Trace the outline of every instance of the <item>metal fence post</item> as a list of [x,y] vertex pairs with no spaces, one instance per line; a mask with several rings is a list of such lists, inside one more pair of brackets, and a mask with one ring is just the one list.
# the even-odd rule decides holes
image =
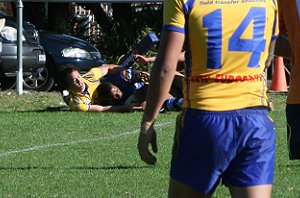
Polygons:
[[23,43],[22,39],[23,33],[23,5],[22,0],[16,0],[17,16],[17,22],[18,26],[17,31],[17,61],[18,65],[17,78],[16,86],[17,92],[20,96],[21,95],[23,94]]

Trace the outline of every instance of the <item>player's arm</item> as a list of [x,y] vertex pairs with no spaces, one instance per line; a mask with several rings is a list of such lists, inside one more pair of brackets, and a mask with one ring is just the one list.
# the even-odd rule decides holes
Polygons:
[[[146,57],[142,55],[135,55],[136,61],[141,64],[152,63],[156,60],[156,57],[155,56],[151,57]],[[184,51],[180,53],[178,60],[179,63],[183,63],[185,60],[185,51]]]
[[151,57],[146,57],[142,55],[137,55],[139,54],[135,55],[135,58],[137,62],[141,64],[152,63],[155,61],[156,57],[155,56]]
[[174,76],[176,69],[179,56],[180,55],[184,40],[184,35],[178,32],[164,31],[162,34],[160,46],[159,51],[150,74],[151,77],[148,89],[147,97],[146,101],[147,101],[145,109],[141,123],[141,127],[139,136],[138,145],[137,145],[140,157],[145,162],[149,164],[155,164],[156,160],[155,156],[151,153],[149,149],[149,145],[151,145],[152,150],[155,154],[157,152],[157,148],[156,133],[153,127],[154,122],[158,115],[163,102],[167,99],[168,95]]
[[[274,31],[271,39],[270,45],[268,50],[269,54],[267,59],[265,65],[266,68],[270,66],[273,58],[275,53],[277,56],[278,54],[276,53],[279,53],[278,48],[279,47],[277,42],[278,38],[278,34],[279,34],[281,30],[284,31],[285,27],[282,17],[278,18],[278,16],[280,15],[281,9],[279,10],[279,14],[275,14],[275,18],[274,22],[273,31]],[[278,24],[279,22],[279,26]]]
[[129,105],[113,106],[108,106],[94,105],[90,105],[89,110],[87,111],[92,112],[129,112],[137,110],[142,110],[142,108],[141,107],[137,107],[131,104]]
[[156,60],[154,63],[153,68],[150,74],[151,78],[150,79],[150,84],[148,90],[147,98],[147,102],[145,110],[143,117],[142,123],[146,122],[153,123],[158,115],[162,104],[167,99],[167,95],[170,89],[176,70],[177,63],[182,47],[184,39],[184,35],[181,33],[168,31],[164,31],[162,35],[160,47],[158,55]]
[[179,63],[183,63],[185,60],[185,51],[184,51],[180,53],[178,60]]
[[266,68],[270,66],[274,56],[274,53],[276,44],[276,40],[272,40],[274,41],[271,41],[269,48],[269,54],[267,59],[265,65]]
[[101,69],[102,75],[103,76],[104,76],[109,73],[116,73],[122,70],[123,67],[119,66],[121,65],[111,64],[106,64],[99,66],[100,71]]

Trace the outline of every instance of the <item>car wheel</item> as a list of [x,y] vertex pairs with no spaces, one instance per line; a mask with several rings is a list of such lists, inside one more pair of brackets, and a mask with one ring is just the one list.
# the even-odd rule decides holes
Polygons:
[[55,80],[50,74],[46,66],[45,65],[38,68],[33,72],[30,74],[32,75],[24,76],[23,81],[23,85],[25,89],[27,89],[37,91],[50,91],[52,88],[54,84]]

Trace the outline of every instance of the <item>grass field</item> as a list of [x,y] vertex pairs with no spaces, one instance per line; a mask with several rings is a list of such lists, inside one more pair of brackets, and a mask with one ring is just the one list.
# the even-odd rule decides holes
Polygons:
[[[129,113],[93,113],[71,112],[64,106],[58,92],[42,93],[30,92],[19,96],[12,92],[0,92],[0,128],[1,132],[0,155],[0,198],[13,197],[70,197],[124,198],[131,197],[140,198],[164,198],[167,194],[169,164],[176,113],[169,113],[161,114],[156,124],[158,135],[159,152],[157,156],[159,160],[155,166],[150,166],[143,163],[139,158],[136,147],[141,112]],[[300,161],[289,161],[286,143],[286,127],[284,110],[286,94],[272,93],[270,96],[275,108],[270,114],[276,124],[277,136],[277,147],[275,181],[273,191],[273,198],[300,198]],[[219,186],[215,194],[214,198],[229,198],[229,193],[225,187]]]

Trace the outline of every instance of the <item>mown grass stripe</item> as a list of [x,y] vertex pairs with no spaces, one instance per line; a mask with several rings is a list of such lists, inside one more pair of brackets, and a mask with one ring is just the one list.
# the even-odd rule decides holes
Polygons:
[[[130,132],[123,132],[111,135],[111,136],[102,137],[90,139],[84,139],[75,141],[65,142],[58,143],[48,144],[39,145],[27,148],[23,148],[15,149],[8,151],[2,152],[0,153],[0,157],[4,157],[9,156],[13,154],[25,153],[26,152],[41,150],[41,149],[57,147],[63,146],[74,145],[87,142],[92,142],[104,140],[109,140],[124,136],[135,134],[138,132],[139,132],[140,129],[136,129]],[[155,124],[155,127],[159,127],[171,124],[172,122],[167,122],[165,123],[161,123]]]

